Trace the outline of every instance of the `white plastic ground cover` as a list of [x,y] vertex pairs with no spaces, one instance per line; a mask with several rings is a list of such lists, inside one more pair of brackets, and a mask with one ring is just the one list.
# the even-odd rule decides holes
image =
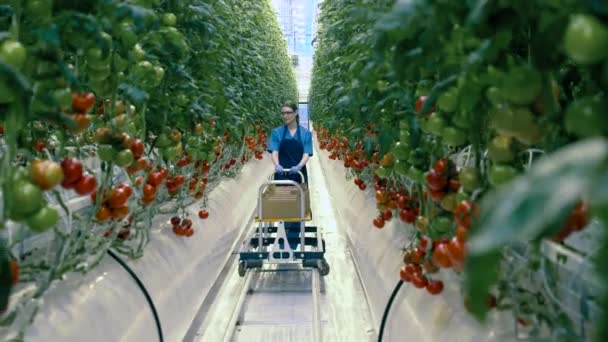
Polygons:
[[[127,262],[146,287],[157,309],[162,325],[165,341],[181,341],[188,330],[199,308],[230,254],[232,246],[240,230],[250,221],[260,185],[267,179],[272,166],[268,158],[262,161],[254,160],[246,165],[236,178],[222,181],[209,195],[209,218],[203,221],[197,218],[198,203],[187,208],[194,223],[195,234],[191,238],[179,237],[169,229],[168,216],[159,218],[154,224],[150,242],[142,259]],[[142,292],[127,272],[108,255],[102,263],[88,274],[69,274],[64,281],[55,283],[42,299],[43,304],[33,323],[26,333],[25,341],[93,342],[98,341],[159,341],[158,334],[151,310]]]
[[[389,298],[399,279],[399,270],[402,265],[402,249],[412,236],[413,228],[396,219],[390,220],[382,230],[373,227],[372,220],[377,215],[376,210],[375,198],[372,193],[373,186],[368,185],[368,190],[363,192],[350,180],[345,179],[345,169],[342,162],[330,160],[328,152],[317,150],[319,158],[338,217],[338,221],[343,224],[351,241],[353,254],[369,301],[375,326],[378,331],[384,310]],[[513,319],[510,314],[492,313],[486,326],[482,326],[467,314],[464,307],[458,279],[450,271],[442,271],[440,277],[444,281],[445,289],[440,295],[431,296],[424,289],[420,290],[407,283],[402,286],[393,304],[386,324],[383,341],[468,341],[506,341],[515,340]]]

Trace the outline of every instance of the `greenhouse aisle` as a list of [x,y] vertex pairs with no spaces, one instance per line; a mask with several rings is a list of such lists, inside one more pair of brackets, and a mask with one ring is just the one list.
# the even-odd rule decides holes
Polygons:
[[[327,188],[325,178],[317,156],[311,158],[309,164],[311,206],[314,220],[308,224],[323,228],[327,251],[326,258],[332,270],[327,276],[321,278],[320,315],[322,336],[324,341],[374,341],[376,337],[367,302],[357,271],[350,252],[344,230],[340,228]],[[313,298],[312,293],[312,272],[306,271],[296,272],[292,271],[284,272],[285,267],[281,267],[282,272],[263,272],[251,281],[251,290],[244,302],[240,321],[234,332],[233,341],[312,341]],[[230,317],[237,305],[244,281],[237,273],[237,258],[231,263],[226,277],[194,337],[188,337],[186,341],[223,341],[230,328]]]

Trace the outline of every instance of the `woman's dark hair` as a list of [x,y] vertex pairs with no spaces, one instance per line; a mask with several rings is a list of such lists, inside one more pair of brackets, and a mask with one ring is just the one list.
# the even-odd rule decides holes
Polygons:
[[295,113],[298,109],[298,107],[296,103],[289,101],[283,103],[282,108],[284,107],[288,107],[292,109]]
[[[281,108],[285,107],[289,107],[290,108],[295,112],[299,111],[298,110],[298,107],[296,103],[295,102],[287,101],[285,102],[284,102]],[[298,124],[299,125],[300,120],[299,113],[297,113],[296,116],[296,121]]]

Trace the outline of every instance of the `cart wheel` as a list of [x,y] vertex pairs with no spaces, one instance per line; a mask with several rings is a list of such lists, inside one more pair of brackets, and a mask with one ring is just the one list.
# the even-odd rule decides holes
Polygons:
[[240,261],[238,267],[238,273],[240,277],[244,277],[246,273],[247,269],[247,265],[245,261]]
[[322,276],[326,276],[330,271],[330,267],[326,260],[325,259],[321,259],[318,263],[318,269],[320,273]]

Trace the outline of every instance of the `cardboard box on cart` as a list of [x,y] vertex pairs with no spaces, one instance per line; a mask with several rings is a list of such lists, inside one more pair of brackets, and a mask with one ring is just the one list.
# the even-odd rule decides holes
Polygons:
[[[295,222],[299,221],[301,216],[300,209],[301,202],[300,191],[296,186],[283,186],[271,185],[264,191],[262,198],[262,221],[278,221]],[[309,220],[312,219],[310,204],[310,199],[308,186],[305,183],[300,185],[304,191],[305,203],[305,220]]]

